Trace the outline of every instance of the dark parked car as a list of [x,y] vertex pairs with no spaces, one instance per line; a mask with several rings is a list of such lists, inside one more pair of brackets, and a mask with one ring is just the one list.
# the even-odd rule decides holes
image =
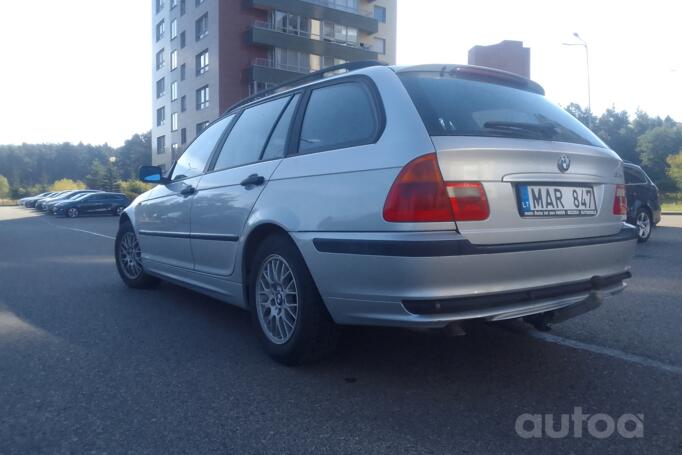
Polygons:
[[627,162],[624,166],[627,201],[628,205],[627,221],[638,227],[638,240],[640,243],[648,240],[655,225],[659,223],[661,218],[661,208],[658,189],[645,172],[638,166]]
[[42,198],[47,198],[57,193],[54,192],[46,192],[30,197],[28,197],[20,199],[19,203],[25,207],[32,208],[33,208],[38,200]]
[[49,202],[64,195],[69,193],[74,190],[67,190],[55,192],[48,196],[37,199],[33,207],[37,210],[42,211],[45,209],[44,205]]
[[98,192],[85,195],[72,200],[63,201],[54,206],[53,211],[54,215],[63,215],[71,218],[75,218],[81,215],[95,215],[99,214],[114,215],[120,215],[130,202],[124,194],[117,193]]
[[48,199],[42,202],[43,209],[46,213],[50,214],[58,203],[63,202],[69,200],[73,200],[82,196],[83,195],[92,193],[101,192],[100,190],[73,190],[56,197]]

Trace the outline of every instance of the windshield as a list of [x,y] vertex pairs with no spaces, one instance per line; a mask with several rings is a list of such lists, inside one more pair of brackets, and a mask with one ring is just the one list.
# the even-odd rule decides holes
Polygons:
[[421,116],[431,136],[469,136],[508,137],[528,139],[539,139],[606,147],[602,141],[571,115],[541,95],[520,89],[488,82],[458,78],[451,75],[434,72],[407,72],[399,75]]

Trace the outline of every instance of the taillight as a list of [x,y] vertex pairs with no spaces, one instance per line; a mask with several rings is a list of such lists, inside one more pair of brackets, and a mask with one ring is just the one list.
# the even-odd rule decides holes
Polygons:
[[616,188],[613,205],[613,215],[627,215],[627,200],[626,196],[625,185],[621,184],[617,184]]
[[489,210],[487,199],[483,186],[478,182],[444,182],[439,168],[436,154],[428,154],[417,158],[406,165],[397,177],[393,184],[385,202],[383,214],[386,221],[393,222],[432,222],[455,221],[476,221],[488,218]]
[[485,190],[480,182],[455,182],[451,183],[447,183],[447,190],[450,200],[454,217],[456,221],[479,221],[487,219],[489,215],[489,208]]

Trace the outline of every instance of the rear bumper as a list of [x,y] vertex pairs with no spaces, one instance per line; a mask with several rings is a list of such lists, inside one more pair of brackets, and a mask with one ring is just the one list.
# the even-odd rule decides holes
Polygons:
[[582,239],[499,245],[474,245],[455,232],[407,233],[292,233],[303,254],[331,315],[338,324],[351,324],[426,327],[441,327],[458,320],[479,318],[497,320],[513,318],[591,303],[588,307],[597,307],[605,297],[623,290],[634,251],[636,230],[625,224],[622,230],[614,235]]

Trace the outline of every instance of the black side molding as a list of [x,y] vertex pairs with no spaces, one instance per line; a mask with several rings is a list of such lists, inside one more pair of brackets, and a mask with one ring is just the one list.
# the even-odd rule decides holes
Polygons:
[[171,238],[181,238],[201,240],[207,240],[222,241],[235,242],[239,240],[239,237],[234,235],[214,234],[190,233],[176,232],[156,231],[140,230],[139,233],[142,236],[162,237]]
[[319,252],[329,253],[371,255],[406,257],[433,257],[494,254],[567,248],[630,241],[636,239],[636,229],[629,225],[623,227],[619,233],[613,235],[573,239],[519,243],[483,245],[473,244],[466,239],[412,241],[336,239],[314,238],[313,243]]

